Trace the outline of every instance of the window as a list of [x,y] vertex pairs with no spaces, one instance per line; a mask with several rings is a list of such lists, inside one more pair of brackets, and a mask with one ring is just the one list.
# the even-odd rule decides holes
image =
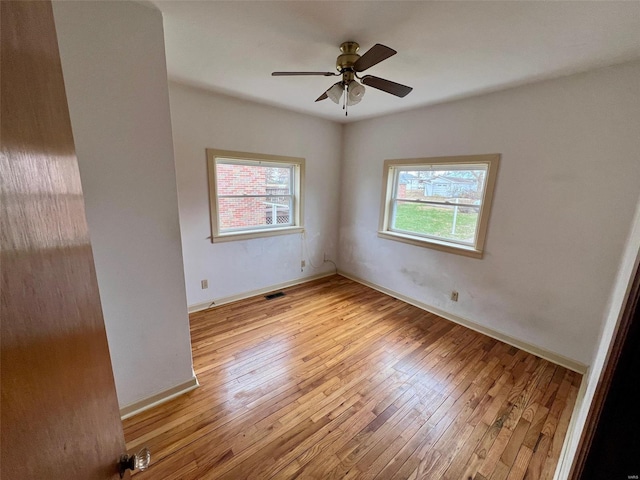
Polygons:
[[212,233],[212,241],[217,242],[302,232],[302,185],[304,170],[304,159],[298,158],[207,149],[209,175]]
[[384,164],[383,202],[379,230],[380,237],[480,258],[482,256],[493,192],[500,154],[458,157],[447,157],[401,160],[386,160]]

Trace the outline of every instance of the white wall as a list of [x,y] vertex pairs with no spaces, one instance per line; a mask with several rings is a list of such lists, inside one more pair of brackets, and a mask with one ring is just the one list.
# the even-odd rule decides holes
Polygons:
[[85,197],[86,207],[107,334],[120,406],[126,406],[192,379],[192,361],[183,273],[164,45],[162,17],[158,11],[132,2],[54,2],[54,12],[73,131]]
[[[639,93],[640,63],[632,63],[446,104],[347,125],[345,129],[345,150],[342,180],[339,266],[343,271],[491,329],[587,365],[591,362],[640,192],[640,97]],[[378,238],[376,234],[381,197],[383,159],[473,154],[502,153],[484,257],[480,260]],[[459,303],[448,300],[452,289],[460,292]]]
[[[170,93],[185,273],[188,305],[196,305],[332,271],[334,266],[322,263],[324,252],[334,261],[337,257],[337,222],[339,211],[339,174],[341,151],[341,126],[333,122],[208,92],[177,84],[170,83]],[[298,234],[212,244],[209,238],[211,233],[205,148],[289,156],[305,158],[304,221],[308,250],[302,255],[302,236]],[[209,289],[201,290],[202,279],[209,279]],[[301,273],[300,262],[304,257],[308,266]]]
[[561,470],[556,478],[566,478],[570,470],[573,458],[576,452],[595,393],[598,382],[603,371],[612,340],[627,301],[630,288],[640,261],[640,203],[637,208],[632,230],[629,235],[620,266],[611,294],[609,306],[606,317],[601,330],[601,334],[595,349],[593,362],[586,380],[587,384],[584,397],[572,419],[573,426],[567,434],[568,440],[565,458],[569,459],[561,464]]

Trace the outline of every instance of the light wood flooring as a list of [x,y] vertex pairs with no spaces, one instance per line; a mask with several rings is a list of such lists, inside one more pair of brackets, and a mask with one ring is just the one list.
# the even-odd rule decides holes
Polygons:
[[127,446],[131,452],[148,445],[152,453],[152,467],[133,476],[135,480],[152,479],[424,479],[479,480],[552,479],[581,380],[581,375],[426,312],[338,275],[283,290],[287,295],[270,301],[260,296],[190,315],[195,370],[201,387],[174,400],[124,421]]

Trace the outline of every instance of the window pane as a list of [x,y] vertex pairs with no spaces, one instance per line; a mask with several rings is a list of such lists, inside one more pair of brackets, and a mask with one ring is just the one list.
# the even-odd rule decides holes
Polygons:
[[453,240],[468,244],[474,244],[479,212],[479,208],[460,206],[436,206],[397,201],[395,205],[395,211],[391,223],[391,229],[431,236],[448,240]]
[[470,166],[464,169],[451,169],[439,168],[416,169],[406,168],[398,171],[395,195],[396,198],[425,200],[430,201],[439,201],[455,203],[473,203],[482,201],[486,174],[486,168]]
[[291,193],[291,179],[292,167],[280,167],[264,165],[238,164],[233,164],[217,163],[216,168],[217,192],[219,196],[230,195],[250,195],[283,194],[287,195]]
[[270,197],[264,196],[262,197],[236,198],[218,198],[219,212],[219,226],[221,231],[227,231],[237,229],[263,227],[274,225],[278,225],[283,226],[292,224],[290,212],[291,196],[284,196]]

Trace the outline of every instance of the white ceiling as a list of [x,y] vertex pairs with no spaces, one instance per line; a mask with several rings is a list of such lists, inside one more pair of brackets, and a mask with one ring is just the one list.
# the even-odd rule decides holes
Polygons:
[[[640,2],[558,2],[508,1],[504,2],[338,1],[154,1],[164,16],[168,73],[171,79],[217,92],[295,110],[341,122],[353,121],[591,69],[640,58]],[[369,87],[361,104],[349,108],[349,117],[345,118],[341,107],[328,100],[316,103],[315,99],[337,79],[333,77],[271,77],[271,71],[334,71],[340,43],[349,40],[359,42],[363,53],[376,43],[382,43],[398,51],[396,55],[365,72],[414,87],[404,100]]]

